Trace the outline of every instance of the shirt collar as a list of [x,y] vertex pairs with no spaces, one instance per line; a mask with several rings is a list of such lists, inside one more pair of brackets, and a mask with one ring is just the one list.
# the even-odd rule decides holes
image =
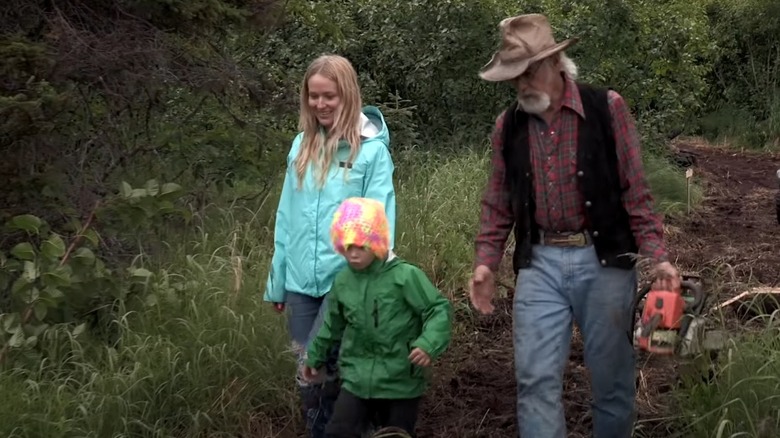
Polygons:
[[585,119],[585,115],[581,99],[580,93],[575,81],[571,79],[567,74],[561,73],[564,77],[565,88],[561,106],[569,108],[578,114],[581,118]]

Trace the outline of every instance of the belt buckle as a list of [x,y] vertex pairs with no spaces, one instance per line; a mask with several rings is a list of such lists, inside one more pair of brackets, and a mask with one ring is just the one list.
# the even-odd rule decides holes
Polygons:
[[586,233],[580,232],[573,235],[569,236],[569,240],[576,246],[581,247],[586,246],[587,242],[587,240],[585,234]]
[[585,235],[582,231],[578,233],[572,234],[564,236],[552,237],[544,236],[544,242],[550,245],[562,246],[570,246],[583,247],[587,245],[587,240]]

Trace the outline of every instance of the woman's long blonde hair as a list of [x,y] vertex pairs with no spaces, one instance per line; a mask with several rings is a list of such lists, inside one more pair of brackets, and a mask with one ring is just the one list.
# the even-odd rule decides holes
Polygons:
[[[314,60],[308,68],[303,79],[300,96],[300,109],[299,130],[304,131],[300,150],[295,160],[295,164],[299,187],[301,187],[308,167],[314,164],[316,177],[319,187],[323,187],[340,140],[344,139],[350,146],[350,163],[356,157],[360,146],[360,116],[362,105],[361,93],[356,73],[352,65],[346,58],[336,55],[323,55]],[[322,129],[308,103],[309,88],[308,81],[315,73],[335,82],[341,99],[340,107],[335,111],[333,124],[327,132]],[[349,169],[345,166],[345,172]]]

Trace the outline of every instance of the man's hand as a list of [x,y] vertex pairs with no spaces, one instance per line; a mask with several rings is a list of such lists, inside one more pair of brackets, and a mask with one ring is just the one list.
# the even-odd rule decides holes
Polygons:
[[275,311],[278,313],[280,313],[284,312],[285,308],[285,303],[272,303],[273,306]]
[[483,314],[490,314],[495,310],[492,301],[495,294],[495,281],[493,272],[486,265],[480,265],[475,268],[473,276],[469,284],[469,291],[471,303],[477,310]]
[[659,263],[655,267],[655,280],[652,286],[653,290],[679,291],[681,284],[681,278],[676,268],[668,261]]
[[411,352],[409,356],[410,361],[414,364],[423,367],[428,367],[431,363],[431,358],[426,352],[416,346]]

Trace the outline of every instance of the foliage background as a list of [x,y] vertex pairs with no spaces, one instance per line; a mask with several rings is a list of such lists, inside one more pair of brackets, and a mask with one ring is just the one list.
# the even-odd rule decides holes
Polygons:
[[754,148],[777,148],[780,135],[780,6],[774,0],[632,0],[478,0],[315,0],[6,0],[0,7],[0,225],[0,309],[2,381],[6,402],[0,405],[0,432],[7,436],[104,436],[120,434],[199,435],[265,433],[296,417],[282,321],[266,310],[259,293],[271,253],[272,222],[283,161],[296,130],[299,81],[308,63],[320,53],[333,52],[347,56],[359,71],[365,102],[381,106],[392,131],[399,197],[399,250],[421,265],[444,291],[456,299],[469,270],[478,201],[488,163],[487,140],[495,115],[513,99],[508,86],[480,81],[476,73],[497,47],[497,23],[506,16],[532,12],[548,14],[559,40],[577,35],[581,41],[570,50],[585,81],[613,87],[628,100],[642,131],[648,174],[664,214],[676,214],[685,201],[685,180],[669,158],[665,141],[682,134],[700,134]]

